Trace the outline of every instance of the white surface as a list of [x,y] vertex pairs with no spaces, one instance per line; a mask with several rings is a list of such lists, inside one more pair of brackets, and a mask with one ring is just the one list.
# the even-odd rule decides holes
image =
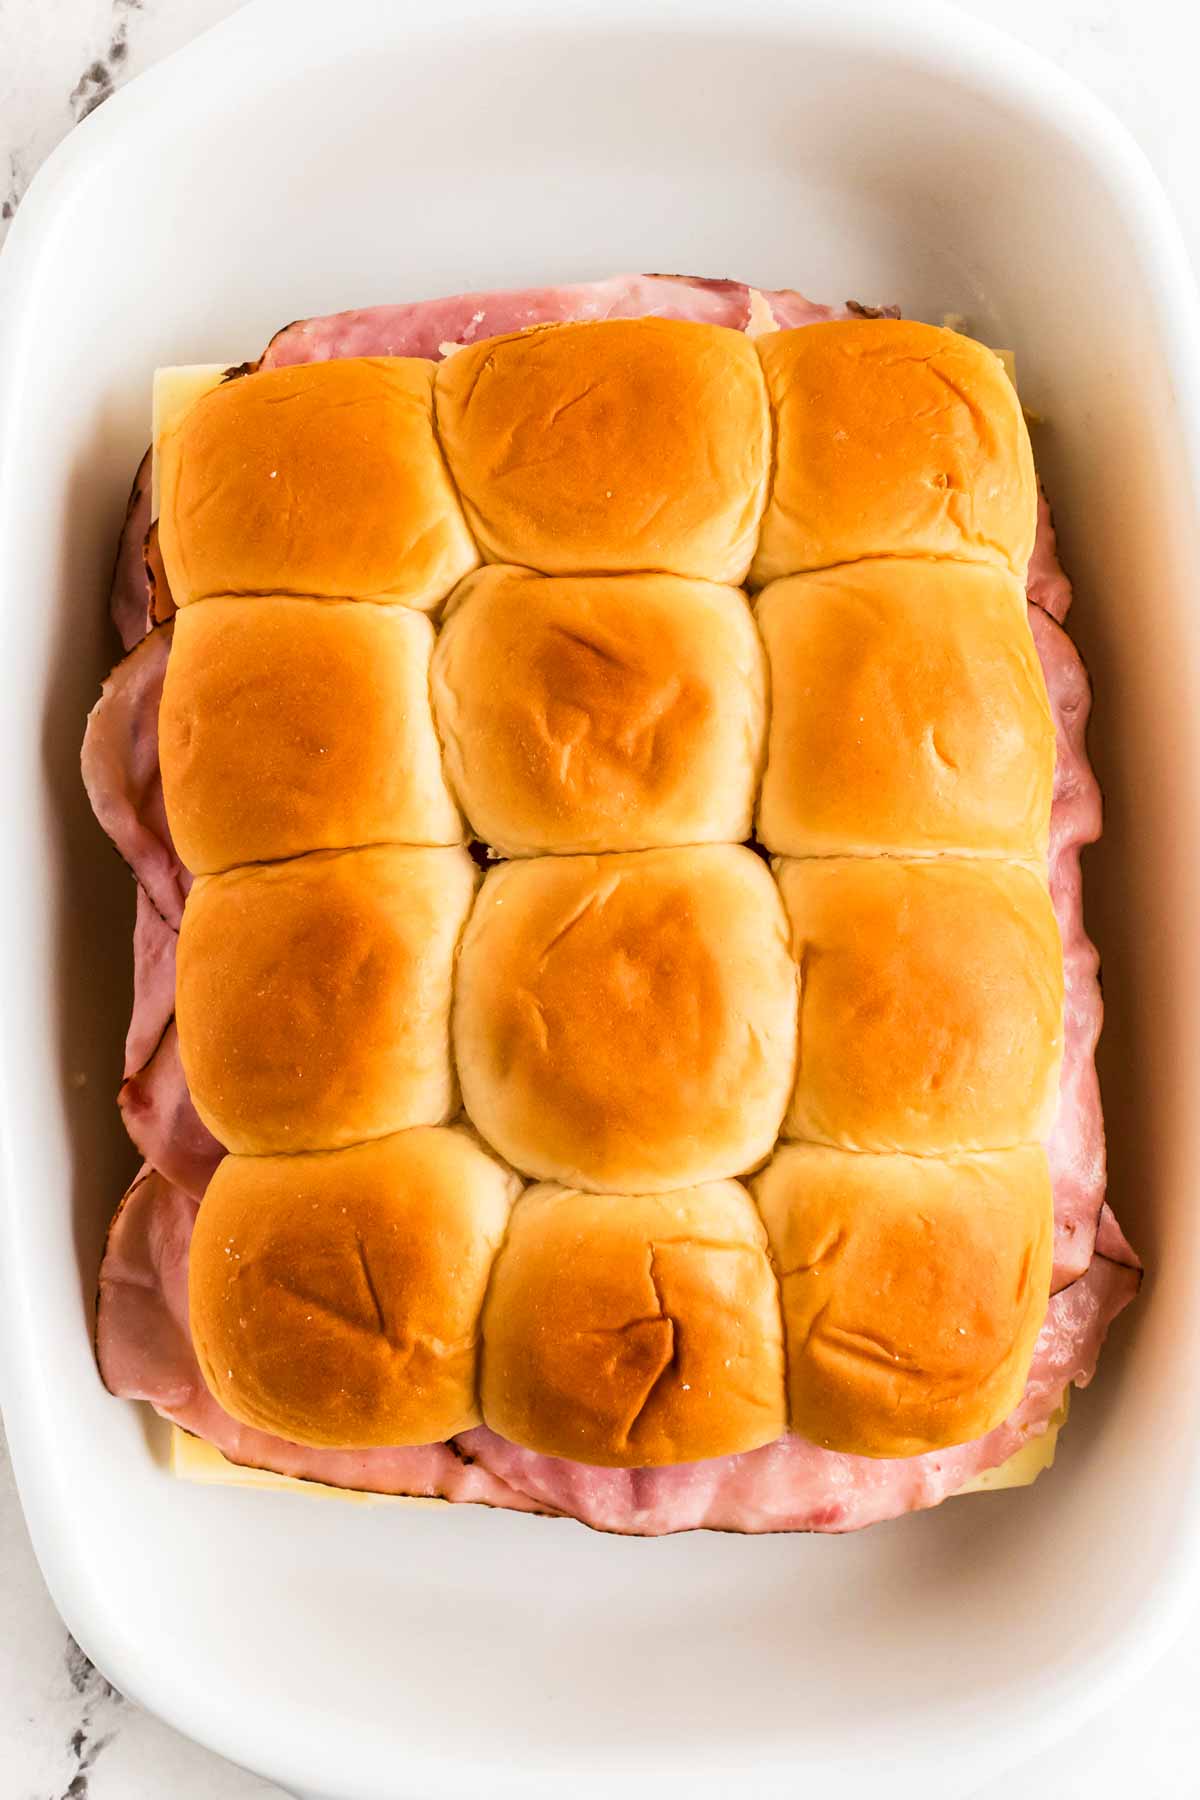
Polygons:
[[[63,1636],[39,1587],[10,1494],[0,1492],[0,1614],[10,1628],[0,1639],[0,1769],[14,1794],[57,1800],[89,1759],[90,1800],[139,1800],[168,1793],[186,1800],[193,1794],[220,1800],[266,1791],[261,1783],[220,1766],[161,1726],[104,1695],[99,1681],[74,1665],[84,1690],[77,1694],[64,1662]],[[227,8],[215,0],[205,4],[148,0],[143,8],[117,3],[115,8],[80,3],[47,5],[44,0],[5,0],[0,11],[0,82],[13,83],[16,94],[0,94],[0,116],[13,137],[9,152],[18,158],[13,183],[19,189],[31,168],[91,94],[104,88],[102,74],[84,82],[74,109],[64,100],[96,53],[125,40],[129,48],[114,66],[117,75],[136,68]],[[1178,24],[1168,33],[1168,7],[1153,4],[1071,7],[1014,3],[1004,7],[976,4],[969,9],[983,16],[1002,16],[1094,85],[1125,112],[1185,201],[1184,212],[1196,205],[1183,175],[1198,146],[1190,90],[1195,46],[1181,42]],[[1134,1786],[1148,1800],[1188,1792],[1200,1739],[1194,1716],[1200,1664],[1200,1620],[1167,1664],[1071,1743],[1041,1756],[1032,1768],[983,1785],[979,1800],[999,1800],[1017,1790],[1029,1800],[1069,1800],[1076,1794],[1104,1800]],[[658,1626],[668,1656],[687,1654],[660,1617],[684,1574],[708,1583],[712,1617],[719,1617],[722,1605],[734,1605],[740,1591],[767,1578],[776,1589],[787,1564],[776,1546],[735,1547],[713,1542],[697,1555],[697,1544],[663,1547],[662,1566],[674,1571],[663,1585],[649,1579],[639,1593],[639,1610],[649,1631]],[[532,1553],[556,1585],[546,1585],[542,1626],[567,1647],[572,1641],[572,1602],[581,1564],[613,1578],[622,1590],[634,1565],[639,1581],[648,1564],[644,1548],[587,1540],[587,1550],[567,1556],[544,1537]],[[994,1512],[972,1514],[965,1506],[958,1519],[916,1521],[898,1530],[908,1534],[904,1558],[924,1578],[937,1571],[941,1581],[952,1566],[961,1592],[969,1591],[977,1573],[973,1561],[987,1558]],[[473,1517],[457,1520],[448,1539],[441,1530],[420,1534],[428,1546],[443,1540],[458,1559],[475,1555],[502,1558],[525,1552],[524,1523]],[[175,1497],[172,1508],[181,1532],[216,1526],[219,1519],[243,1520],[248,1534],[258,1533],[267,1515],[247,1510],[263,1506],[255,1496],[218,1496],[219,1508]],[[460,1665],[468,1680],[468,1692],[457,1695],[466,1707],[472,1704],[471,1682],[488,1680],[488,1646],[478,1644],[481,1615],[476,1596],[467,1590],[454,1603]],[[890,1527],[880,1536],[878,1552],[869,1544],[834,1547],[852,1593],[858,1582],[872,1579],[887,1562],[886,1544],[896,1541]],[[87,526],[74,532],[67,554],[77,559],[85,587],[92,584],[92,563],[107,526],[105,508],[89,501]],[[1112,1448],[1105,1433],[1081,1426],[1078,1454],[1064,1456],[1063,1476],[1084,1484]],[[1085,423],[1063,409],[1063,435],[1071,452],[1071,486],[1079,496],[1105,497],[1104,518],[1122,497],[1107,494],[1103,469],[1096,469],[1091,484],[1084,479],[1082,454],[1076,462],[1070,428]],[[253,1601],[262,1558],[271,1556],[270,1531],[263,1531],[258,1555],[241,1563],[245,1592],[239,1595],[235,1580],[224,1603],[236,1619]],[[113,446],[133,442],[138,426],[130,407],[118,407],[115,417],[92,423],[90,442]],[[202,334],[227,328],[239,309],[232,303],[228,313],[196,311],[188,345],[172,345],[169,354],[203,354]],[[1116,691],[1104,689],[1105,664],[1114,653],[1115,620],[1102,621],[1099,615],[1091,621],[1094,655],[1102,679],[1101,706],[1113,707]],[[1120,833],[1129,829],[1120,778],[1110,784],[1110,870],[1132,841]],[[1053,1523],[1059,1490],[1048,1487],[1020,1517],[1020,1531],[1036,1536]],[[119,994],[125,974],[121,969],[98,974],[88,969],[100,992],[80,996],[68,1019],[81,1023],[87,1006]],[[1114,1577],[1096,1538],[1081,1548],[1081,1568],[1074,1572],[1100,1590]],[[498,250],[495,275],[533,273],[539,244],[543,263],[552,255],[543,236],[523,250],[520,265]],[[960,1800],[977,1785],[960,1773],[950,1775],[948,1758],[941,1777],[946,1800]],[[1145,1521],[1130,1521],[1123,1559],[1146,1555]],[[320,1704],[333,1713],[354,1705],[354,1693],[299,1696],[303,1704]],[[767,280],[798,279],[818,288],[816,257],[812,276],[796,265],[765,270]],[[101,329],[110,332],[134,322],[127,313],[105,313],[102,288],[97,300]],[[939,270],[939,299],[976,311],[965,292],[943,293],[951,272]],[[793,1556],[806,1584],[814,1568],[813,1546],[801,1545]],[[368,1568],[382,1537],[368,1525],[359,1544]],[[808,1585],[801,1588],[796,1605],[819,1613],[822,1592]],[[448,283],[454,254],[442,247],[425,250],[431,266],[446,266]],[[435,1655],[443,1620],[433,1606],[424,1622]],[[1110,584],[1125,577],[1119,542],[1103,576]],[[129,355],[127,367],[168,359],[150,346]],[[1118,1385],[1134,1379],[1132,1358],[1128,1371],[1109,1369],[1109,1384],[1119,1405]],[[147,1493],[147,1545],[161,1520],[150,1516],[150,1504],[161,1510],[161,1493]],[[104,483],[116,495],[127,477],[120,457]],[[121,1454],[136,1456],[140,1442],[136,1430],[121,1431]],[[1122,445],[1119,456],[1136,447],[1136,407],[1122,423],[1133,440]],[[1111,413],[1112,394],[1099,388],[1094,397],[1098,414]],[[1125,701],[1131,708],[1146,700],[1146,689],[1135,680]],[[636,214],[627,227],[636,245],[649,226]],[[214,1571],[214,1583],[231,1583],[232,1570],[223,1557]],[[908,1705],[917,1704],[922,1670],[912,1670]],[[99,633],[79,650],[78,660],[100,653]],[[138,1534],[124,1524],[132,1566],[138,1552]],[[396,1582],[397,1571],[381,1564],[381,1591]],[[1084,517],[1083,505],[1069,508],[1069,494],[1061,502],[1068,520]],[[269,1516],[277,1525],[298,1518],[293,1512],[272,1510]],[[84,668],[73,682],[81,697],[92,677]],[[195,1686],[204,1681],[203,1657],[197,1656],[197,1668],[188,1672]],[[84,1497],[81,1530],[92,1529],[93,1512]],[[1106,910],[1120,909],[1126,897],[1112,888]],[[1149,680],[1156,666],[1154,652],[1145,657],[1142,681]],[[297,1522],[298,1536],[317,1532],[309,1516]],[[494,1648],[502,1662],[512,1654],[508,1637]],[[1165,602],[1161,583],[1148,584],[1156,606]],[[419,291],[429,283],[412,274],[406,291]],[[532,1530],[549,1532],[557,1544],[565,1528],[537,1526]],[[604,244],[596,242],[587,258],[590,273]],[[335,237],[340,225],[332,206],[325,215]],[[320,140],[326,123],[314,112],[312,130]],[[86,1740],[72,1748],[68,1741],[77,1729],[86,1730]],[[1011,1527],[1014,1563],[1021,1554],[1016,1526]],[[329,184],[317,178],[313,188],[333,200]],[[637,1645],[615,1647],[614,1654],[628,1659]],[[1071,1578],[1070,1557],[1058,1569],[1059,1579]],[[88,1494],[87,1469],[80,1471],[80,1496]],[[260,320],[255,316],[256,329],[278,322],[273,314]],[[1119,284],[1109,291],[1112,306],[1120,306]],[[995,174],[997,193],[1003,195],[1003,168]],[[1080,330],[1096,329],[1097,320],[1084,317]],[[485,269],[472,267],[469,279],[485,279]],[[467,281],[467,267],[454,264],[452,272]],[[165,1609],[170,1603],[169,1591],[161,1591],[158,1604]],[[1142,601],[1130,580],[1130,605]],[[1023,1720],[1013,1719],[1013,1736],[1020,1737]],[[393,251],[388,259],[401,271],[404,263]],[[1085,247],[1077,245],[1078,267],[1086,260]],[[182,330],[188,327],[181,309],[174,314]],[[1072,221],[1065,216],[1061,230],[1068,239]],[[797,1704],[806,1686],[793,1689],[793,1704]],[[53,746],[53,757],[66,759],[67,751]],[[219,87],[209,91],[215,106],[220,101]],[[109,1731],[116,1733],[105,1748],[98,1748]],[[1139,1354],[1150,1340],[1147,1331],[1139,1341]],[[94,256],[83,265],[90,275],[95,269]],[[1085,563],[1089,546],[1080,542],[1078,548]],[[1095,580],[1097,546],[1090,546]],[[528,1698],[532,1709],[540,1699],[535,1690]],[[1088,637],[1082,602],[1079,621]],[[279,298],[280,318],[290,310]],[[115,893],[112,879],[99,885]],[[394,1792],[408,1794],[410,1788],[398,1784]],[[76,1780],[71,1799],[83,1791]],[[211,353],[227,346],[211,342]],[[1161,1314],[1161,1289],[1154,1306]],[[101,1069],[93,1051],[91,1068]],[[508,1528],[516,1525],[521,1544]],[[97,1583],[108,1572],[97,1568]],[[1052,461],[1064,452],[1055,446]],[[960,1626],[960,1647],[967,1643]],[[87,1072],[86,1048],[81,1057]]]

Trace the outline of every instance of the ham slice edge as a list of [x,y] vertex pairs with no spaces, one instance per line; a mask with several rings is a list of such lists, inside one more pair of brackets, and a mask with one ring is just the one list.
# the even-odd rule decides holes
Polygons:
[[377,1493],[429,1496],[565,1514],[595,1528],[635,1535],[661,1535],[699,1527],[750,1532],[809,1530],[841,1533],[940,1502],[981,1470],[996,1466],[1048,1425],[1068,1384],[1087,1385],[1110,1322],[1136,1292],[1141,1272],[1114,1222],[1104,1227],[1106,1254],[1094,1256],[1086,1273],[1053,1298],[1036,1347],[1026,1395],[1009,1421],[971,1444],[910,1459],[883,1460],[840,1455],[790,1435],[754,1452],[662,1469],[605,1469],[535,1455],[478,1426],[448,1444],[355,1450],[299,1446],[241,1424],[224,1412],[205,1386],[191,1343],[187,1306],[188,1253],[199,1202],[146,1165],[127,1192],[109,1230],[100,1278],[96,1350],[103,1379],[114,1394],[149,1401],[161,1415],[214,1445],[230,1461],[332,1486]]

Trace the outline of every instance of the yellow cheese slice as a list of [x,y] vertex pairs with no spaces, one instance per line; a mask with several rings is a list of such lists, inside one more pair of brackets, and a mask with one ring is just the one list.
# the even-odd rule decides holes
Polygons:
[[1029,1440],[1005,1462],[995,1467],[982,1471],[967,1482],[950,1498],[972,1493],[1031,1485],[1043,1471],[1054,1464],[1059,1432],[1066,1421],[1069,1409],[1069,1390],[1064,1390],[1062,1401],[1042,1434]]
[[[376,1495],[283,1476],[272,1472],[233,1464],[212,1446],[173,1425],[171,1438],[170,1465],[174,1477],[200,1485],[251,1488],[263,1491],[297,1492],[315,1497],[370,1504],[402,1504],[438,1507],[447,1502],[421,1497]],[[1052,1418],[1045,1433],[1030,1440],[1001,1465],[977,1474],[951,1496],[1031,1485],[1042,1471],[1053,1465],[1058,1434],[1068,1414],[1067,1395]]]
[[176,1426],[171,1426],[170,1469],[176,1478],[200,1485],[251,1488],[263,1491],[285,1491],[303,1493],[310,1496],[367,1504],[403,1504],[439,1508],[448,1502],[422,1496],[390,1496],[334,1487],[320,1483],[283,1476],[273,1472],[231,1463],[213,1446]]
[[1017,390],[1017,382],[1015,353],[1006,349],[997,349],[993,352],[1001,362],[1014,389]]
[[158,444],[164,432],[179,421],[203,395],[220,385],[229,363],[162,367],[154,372],[152,410],[152,446],[151,517],[156,520],[159,510]]

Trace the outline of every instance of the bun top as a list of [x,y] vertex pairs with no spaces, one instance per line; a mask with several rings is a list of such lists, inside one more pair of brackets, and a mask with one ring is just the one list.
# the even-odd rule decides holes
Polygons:
[[758,341],[776,426],[774,479],[750,578],[756,588],[785,575],[883,555],[938,556],[990,563],[1024,579],[1036,530],[1036,482],[1028,433],[1015,391],[996,353],[955,332],[907,320],[878,319],[821,323],[765,336]]
[[462,848],[407,848],[388,845],[253,865],[197,880],[187,898],[177,952],[176,1012],[184,1070],[197,1111],[214,1136],[230,1150],[251,1154],[333,1148],[417,1125],[442,1124],[455,1111],[456,1089],[448,1039],[452,972],[457,943],[475,889],[476,869]]
[[746,1191],[732,1181],[652,1196],[590,1195],[550,1186],[530,1190],[518,1203],[490,1285],[484,1317],[482,1408],[492,1430],[542,1453],[607,1466],[634,1467],[696,1461],[769,1443],[786,1429],[782,1338],[776,1281],[767,1257],[764,1230]]
[[768,760],[759,803],[759,838],[770,851],[793,856],[938,852],[1006,855],[1045,862],[1055,766],[1054,724],[1019,582],[995,567],[920,558],[882,558],[781,580],[760,593],[755,612],[769,655],[772,698]]
[[436,606],[478,560],[435,439],[432,410],[433,363],[407,358],[360,358],[294,366],[241,376],[207,393],[164,431],[158,445],[161,498],[158,539],[176,605],[220,594],[284,594],[401,602],[425,611]]
[[1047,1137],[1053,1120],[1062,1045],[1063,979],[1061,940],[1044,878],[1016,863],[987,859],[874,857],[786,860],[776,870],[792,930],[792,951],[800,970],[802,1025],[796,1085],[785,1128],[786,1136],[857,1150],[944,1154],[1037,1142]]
[[200,875],[325,849],[392,843],[447,845],[463,842],[463,824],[446,786],[429,700],[429,670],[434,634],[428,618],[408,608],[282,597],[217,599],[184,608],[176,617],[159,715],[159,752],[164,794],[175,846],[188,870]]
[[433,664],[433,698],[449,775],[478,838],[505,855],[609,851],[742,839],[750,834],[765,728],[766,686],[762,646],[744,596],[733,589],[661,575],[543,579],[523,570],[492,566],[473,575],[455,591]]
[[1018,1405],[1049,1296],[1054,1210],[1045,1153],[1040,1145],[953,1159],[852,1154],[812,1145],[783,1146],[753,1185],[781,1281],[789,1361],[788,1383],[792,1429],[829,1449],[874,1457],[910,1456],[984,1436]]
[[662,1191],[750,1169],[770,1153],[792,1083],[796,1049],[796,986],[781,901],[764,862],[743,846],[703,846],[598,857],[555,857],[505,865],[487,875],[464,936],[456,983],[453,1044],[467,1113],[488,1142],[522,1171],[601,1191]]
[[528,565],[548,574],[657,571],[725,583],[741,583],[750,564],[766,492],[770,451],[770,422],[762,374],[751,340],[729,328],[654,318],[550,326],[498,336],[458,351],[437,367],[436,396],[438,431],[473,532],[487,561]]
[[519,1182],[461,1130],[416,1129],[335,1152],[286,1156],[226,1157],[218,1166],[200,1209],[189,1253],[189,1306],[192,1334],[205,1382],[226,1411],[245,1424],[301,1444],[354,1447],[437,1443],[475,1424],[479,1318],[486,1286]]

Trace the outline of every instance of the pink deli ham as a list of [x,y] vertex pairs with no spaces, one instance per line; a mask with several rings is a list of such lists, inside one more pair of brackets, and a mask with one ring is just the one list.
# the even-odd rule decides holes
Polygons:
[[167,1028],[174,1011],[177,932],[162,917],[139,884],[137,891],[133,954],[133,1006],[126,1038],[124,1072],[126,1078],[136,1074],[149,1061]]
[[226,1151],[201,1122],[190,1096],[180,1057],[177,1028],[172,1017],[148,1062],[123,1082],[117,1098],[126,1130],[145,1161],[197,1200],[203,1195],[214,1170]]
[[103,1380],[113,1393],[150,1402],[165,1417],[217,1447],[230,1461],[301,1479],[364,1491],[475,1501],[522,1511],[546,1510],[447,1444],[357,1451],[327,1450],[295,1445],[238,1423],[222,1410],[206,1389],[192,1348],[187,1311],[188,1252],[198,1203],[147,1166],[130,1187],[110,1228],[100,1277],[96,1332],[97,1357]]
[[1071,604],[1072,596],[1071,585],[1058,559],[1056,535],[1049,503],[1039,481],[1038,494],[1038,517],[1035,543],[1027,575],[1027,598],[1060,623],[1064,620]]
[[128,651],[144,637],[151,628],[151,595],[144,551],[150,526],[152,451],[147,449],[135,476],[118,545],[110,593],[110,614],[124,648]]
[[190,880],[174,849],[166,817],[158,752],[158,716],[172,628],[170,623],[152,630],[116,665],[103,684],[100,698],[88,716],[81,757],[83,778],[94,814],[166,922],[178,928]]
[[[752,289],[738,282],[682,276],[644,274],[615,276],[596,282],[544,288],[476,293],[397,306],[381,306],[297,321],[275,335],[261,359],[261,368],[366,355],[397,355],[440,359],[444,345],[465,345],[485,337],[542,324],[654,316],[719,325],[745,331],[751,324]],[[787,329],[821,320],[888,311],[849,303],[843,308],[824,307],[791,290],[762,292],[774,324]]]
[[1085,737],[1091,702],[1090,684],[1080,657],[1066,631],[1038,606],[1030,605],[1029,616],[1056,724],[1056,764],[1049,850],[1050,890],[1064,948],[1064,1046],[1057,1112],[1047,1148],[1055,1199],[1055,1291],[1084,1272],[1091,1257],[1106,1186],[1105,1137],[1095,1054],[1103,1017],[1098,954],[1084,930],[1080,849],[1101,836],[1102,798],[1087,756]]
[[840,1455],[790,1436],[751,1453],[663,1469],[613,1470],[537,1456],[478,1426],[450,1444],[407,1449],[323,1450],[299,1446],[241,1425],[223,1411],[205,1387],[192,1349],[187,1314],[187,1262],[197,1203],[152,1170],[144,1169],[125,1197],[110,1230],[100,1280],[96,1346],[102,1377],[114,1394],[150,1401],[161,1414],[218,1447],[230,1460],[332,1485],[383,1493],[432,1494],[528,1510],[563,1512],[595,1528],[637,1535],[658,1535],[703,1527],[751,1532],[806,1530],[841,1533],[940,1502],[976,1473],[997,1465],[1046,1426],[1068,1384],[1089,1382],[1108,1325],[1136,1291],[1140,1273],[1114,1223],[1105,1227],[1106,1255],[1096,1255],[1086,1274],[1054,1298],[1038,1341],[1025,1397],[1008,1422],[974,1443],[911,1459],[883,1460]]

